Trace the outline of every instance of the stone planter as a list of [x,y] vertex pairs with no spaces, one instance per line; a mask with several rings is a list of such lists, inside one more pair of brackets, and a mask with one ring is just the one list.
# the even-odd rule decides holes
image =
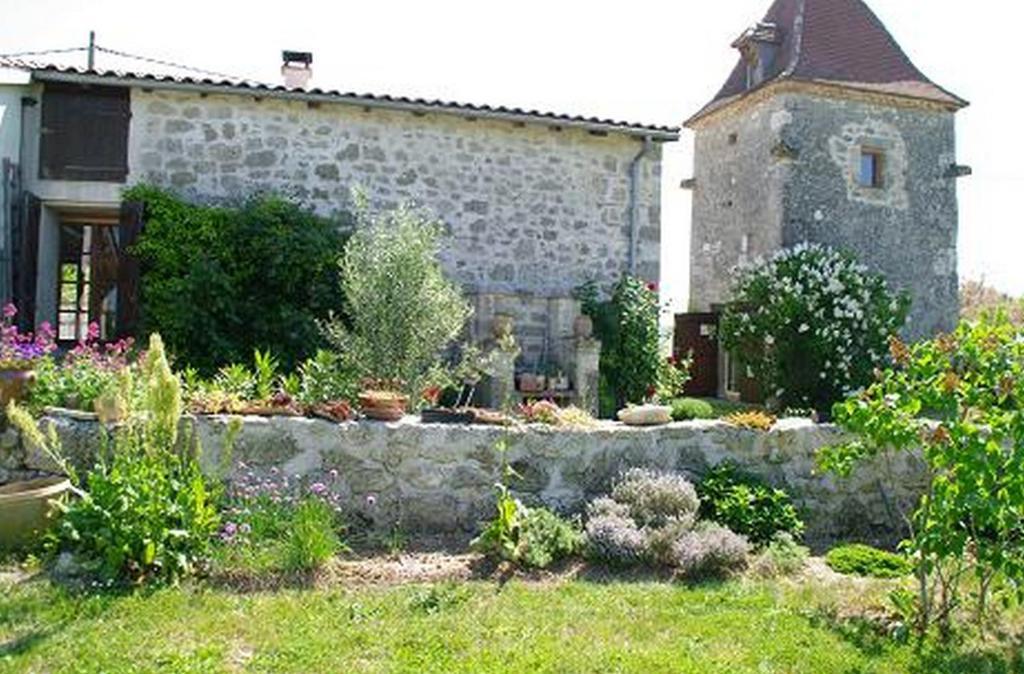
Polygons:
[[590,338],[593,334],[593,321],[591,317],[585,314],[580,314],[575,319],[573,325],[573,332],[575,337],[583,339]]
[[35,371],[31,369],[0,369],[0,412],[5,411],[10,401],[20,401],[24,399],[30,385],[36,377]]
[[33,536],[46,529],[51,519],[54,503],[72,488],[68,478],[57,476],[8,484],[0,487],[0,549],[13,549],[30,542]]
[[403,417],[409,401],[408,396],[396,392],[374,391],[367,391],[359,395],[360,408],[364,415],[371,419],[382,421],[397,421]]
[[649,426],[664,425],[671,422],[671,407],[656,405],[640,405],[625,408],[619,411],[617,416],[624,424],[632,426]]

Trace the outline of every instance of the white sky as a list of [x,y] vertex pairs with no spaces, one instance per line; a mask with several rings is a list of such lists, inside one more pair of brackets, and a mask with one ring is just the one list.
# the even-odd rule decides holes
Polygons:
[[[766,11],[771,0],[677,1],[636,0],[612,4],[563,0],[520,0],[500,3],[477,0],[232,2],[213,0],[55,2],[51,0],[0,0],[0,53],[86,44],[87,31],[94,28],[100,45],[266,81],[277,81],[281,48],[314,52],[314,86],[505,105],[677,125],[716,93],[735,61],[729,42]],[[958,161],[972,166],[976,175],[959,181],[961,278],[982,278],[1004,291],[1024,295],[1024,220],[1019,195],[1024,194],[1024,164],[1017,57],[1024,5],[1004,0],[867,0],[918,67],[932,79],[973,103],[958,115]],[[663,289],[678,303],[686,297],[690,197],[677,186],[692,170],[692,137],[684,131],[681,142],[667,147],[663,191]],[[99,65],[118,66],[100,56]]]

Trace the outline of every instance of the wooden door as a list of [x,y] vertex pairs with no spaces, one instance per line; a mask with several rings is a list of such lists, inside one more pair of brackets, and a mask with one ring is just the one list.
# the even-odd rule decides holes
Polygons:
[[685,388],[685,395],[699,397],[716,397],[718,392],[718,349],[717,332],[719,315],[714,313],[676,314],[673,349],[674,355],[680,360],[692,354],[693,362],[690,369],[691,377]]

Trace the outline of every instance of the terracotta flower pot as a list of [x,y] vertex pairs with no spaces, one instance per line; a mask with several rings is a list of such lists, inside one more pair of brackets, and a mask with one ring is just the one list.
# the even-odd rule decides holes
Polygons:
[[0,487],[0,549],[13,549],[30,541],[32,537],[49,526],[55,502],[72,488],[68,478],[60,476],[12,483]]
[[543,392],[546,387],[546,379],[545,375],[529,373],[522,373],[519,378],[519,391],[526,393],[534,393]]
[[371,419],[383,421],[398,421],[404,416],[409,401],[408,396],[397,392],[381,391],[367,391],[359,395],[360,408],[364,415]]
[[0,374],[0,412],[5,410],[10,402],[23,400],[28,390],[29,385],[35,380],[36,374],[33,369],[1,369]]

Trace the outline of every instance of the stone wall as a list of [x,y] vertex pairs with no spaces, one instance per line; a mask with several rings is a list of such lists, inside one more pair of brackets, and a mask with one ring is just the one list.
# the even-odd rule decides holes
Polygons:
[[[466,118],[450,114],[428,114],[235,95],[207,95],[133,88],[128,182],[147,181],[205,200],[243,197],[258,191],[277,191],[309,205],[328,215],[348,205],[352,186],[361,186],[376,204],[391,205],[410,200],[430,209],[447,223],[452,239],[442,253],[448,271],[470,292],[532,293],[542,297],[567,296],[570,290],[590,277],[609,284],[628,268],[630,164],[643,147],[639,139],[613,133],[601,135],[578,129]],[[660,232],[660,144],[655,144],[652,156],[642,161],[638,195],[640,206],[637,272],[648,280],[658,280]]]
[[[716,422],[685,422],[657,428],[631,428],[605,421],[589,429],[559,430],[538,426],[508,428],[422,424],[410,417],[396,424],[366,422],[335,424],[316,419],[246,417],[233,453],[224,462],[223,445],[229,417],[203,417],[196,420],[205,468],[213,474],[230,464],[233,476],[249,470],[264,475],[274,468],[309,479],[328,479],[332,469],[338,472],[336,487],[351,508],[380,527],[399,525],[410,532],[473,531],[493,510],[494,484],[501,476],[501,458],[494,448],[503,437],[508,441],[507,459],[522,477],[513,487],[527,502],[541,502],[565,512],[579,512],[589,498],[606,492],[614,478],[628,466],[645,466],[700,475],[709,467],[730,458],[771,483],[789,489],[805,513],[808,540],[816,546],[843,537],[890,542],[900,526],[894,507],[912,502],[921,489],[922,465],[904,454],[889,464],[864,467],[848,480],[837,480],[816,473],[814,459],[817,448],[841,439],[835,428],[796,419],[782,420],[770,433],[759,433]],[[0,480],[51,467],[39,452],[23,448],[9,430],[0,447]],[[95,450],[97,424],[60,417],[55,420],[67,453],[80,460]]]
[[[957,260],[958,207],[955,178],[949,172],[956,160],[954,117],[952,112],[878,105],[860,101],[789,94],[782,98],[792,117],[781,131],[783,140],[797,151],[797,159],[785,187],[785,246],[808,240],[851,252],[862,262],[885,275],[891,284],[909,292],[913,299],[906,333],[912,338],[928,336],[954,328],[959,312]],[[881,188],[861,188],[855,181],[861,146],[883,152]]]

